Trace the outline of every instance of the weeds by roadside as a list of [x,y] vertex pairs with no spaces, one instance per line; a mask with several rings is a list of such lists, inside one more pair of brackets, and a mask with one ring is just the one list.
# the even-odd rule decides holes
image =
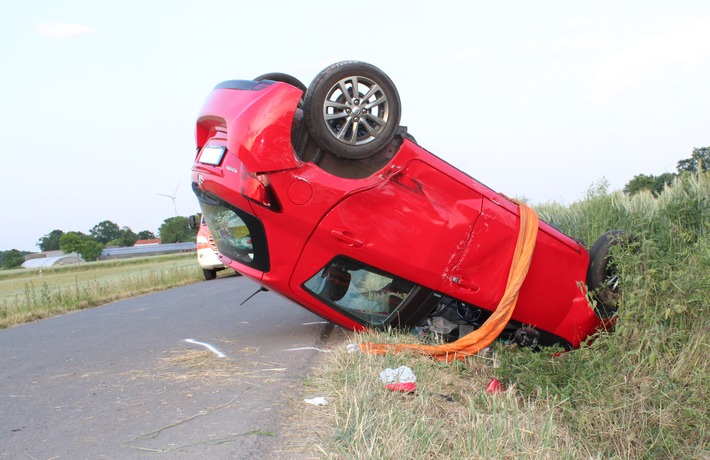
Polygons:
[[[325,458],[391,459],[400,458],[448,459],[453,458],[590,458],[589,450],[575,444],[575,439],[562,421],[564,400],[555,396],[542,394],[521,396],[516,384],[510,384],[504,392],[492,395],[485,392],[486,385],[498,373],[493,352],[481,354],[453,364],[442,363],[412,352],[381,357],[357,353],[348,353],[342,348],[334,352],[325,365],[310,381],[309,393],[325,394],[333,407],[309,408],[310,416],[321,420],[320,438],[316,440],[320,455]],[[396,368],[402,365],[410,366],[417,378],[417,391],[411,395],[386,390],[378,374],[386,368]],[[390,332],[355,334],[354,341],[396,342],[412,341],[413,337]]]

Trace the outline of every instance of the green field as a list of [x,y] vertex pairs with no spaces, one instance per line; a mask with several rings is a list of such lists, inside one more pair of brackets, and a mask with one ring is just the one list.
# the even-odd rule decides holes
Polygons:
[[0,271],[0,329],[45,317],[90,307],[121,299],[195,282],[202,280],[202,272],[199,267],[194,253],[187,254],[156,256],[85,263],[80,265],[28,270],[24,269]]

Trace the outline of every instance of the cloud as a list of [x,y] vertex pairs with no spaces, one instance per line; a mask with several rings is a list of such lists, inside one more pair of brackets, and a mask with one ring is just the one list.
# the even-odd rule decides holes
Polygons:
[[682,23],[678,30],[672,33],[656,35],[642,38],[632,45],[620,51],[607,56],[598,61],[596,67],[591,99],[597,105],[603,105],[618,94],[635,87],[649,74],[660,70],[664,67],[682,65],[688,68],[693,68],[701,62],[710,57],[710,18],[700,19],[693,18]]
[[42,23],[37,26],[36,31],[40,37],[52,39],[67,40],[82,35],[88,35],[97,32],[93,28],[85,25],[77,24],[54,22]]

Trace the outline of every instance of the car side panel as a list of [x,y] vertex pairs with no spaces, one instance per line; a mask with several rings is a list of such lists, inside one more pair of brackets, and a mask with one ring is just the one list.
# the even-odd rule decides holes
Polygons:
[[483,199],[481,195],[421,161],[412,159],[378,186],[349,195],[327,213],[307,242],[294,274],[291,286],[293,290],[301,290],[301,285],[336,255],[341,254],[434,290],[438,290],[443,283],[446,269],[465,244],[472,227],[478,217]]

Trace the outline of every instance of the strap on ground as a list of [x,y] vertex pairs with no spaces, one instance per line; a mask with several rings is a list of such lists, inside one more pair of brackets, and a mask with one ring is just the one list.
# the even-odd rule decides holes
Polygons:
[[440,345],[408,344],[384,344],[364,343],[359,345],[359,350],[372,354],[380,355],[410,350],[428,354],[438,360],[451,362],[455,359],[463,359],[476,353],[491,344],[501,333],[509,321],[511,317],[516,304],[521,286],[528,272],[535,246],[538,229],[538,218],[536,212],[523,203],[517,203],[520,211],[520,228],[505,291],[496,309],[481,327],[454,342]]

